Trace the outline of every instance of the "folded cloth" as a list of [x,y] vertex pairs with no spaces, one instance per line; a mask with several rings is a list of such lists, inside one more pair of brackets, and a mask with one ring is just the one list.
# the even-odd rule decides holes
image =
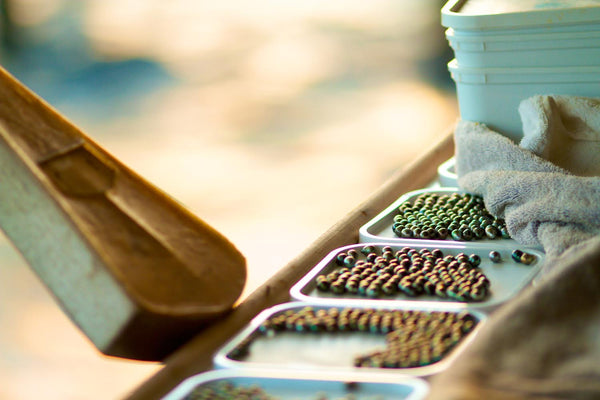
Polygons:
[[492,314],[475,337],[449,368],[431,379],[431,391],[426,399],[433,400],[568,399],[600,399],[600,236],[585,243],[571,248],[556,259],[557,267],[538,285],[526,289],[521,295]]
[[585,177],[573,175],[570,171],[557,166],[528,150],[518,146],[509,139],[489,129],[483,124],[465,121],[459,121],[455,130],[456,157],[456,167],[459,185],[467,191],[481,195],[484,199],[485,205],[492,214],[504,218],[510,235],[518,242],[524,245],[541,245],[550,259],[560,254],[571,245],[582,242],[600,234],[600,177]]
[[600,199],[599,154],[596,147],[600,129],[600,113],[597,100],[565,97],[536,96],[521,103],[520,110],[525,134],[519,146],[480,123],[460,121],[455,129],[456,163],[459,184],[464,190],[482,195],[487,208],[497,216],[505,218],[509,232],[514,239],[523,245],[542,245],[546,253],[542,278],[492,314],[466,350],[447,370],[433,378],[428,400],[515,399],[600,399]]
[[541,157],[568,170],[576,175],[587,176],[600,176],[600,99],[571,96],[545,96],[537,95],[522,101],[519,107],[519,111],[523,125],[524,137],[519,146],[530,150]]

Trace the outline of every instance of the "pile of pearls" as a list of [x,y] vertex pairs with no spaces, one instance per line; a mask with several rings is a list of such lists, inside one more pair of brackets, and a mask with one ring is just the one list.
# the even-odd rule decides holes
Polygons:
[[392,228],[395,235],[401,238],[432,239],[442,239],[450,238],[457,241],[465,241],[502,238],[510,238],[504,220],[495,217],[488,212],[484,205],[482,197],[467,193],[438,194],[434,193],[422,193],[413,201],[405,201],[398,208],[398,213],[394,217]]
[[190,394],[185,397],[185,400],[276,400],[276,398],[268,395],[263,389],[256,385],[246,386],[248,387],[234,385],[234,384],[228,381],[223,381],[221,382],[215,382],[204,385],[193,390]]
[[[411,368],[429,365],[439,361],[461,341],[477,324],[476,318],[465,310],[458,313],[446,311],[390,310],[346,307],[341,309],[335,307],[315,309],[309,306],[296,310],[289,310],[271,317],[260,325],[255,334],[272,337],[281,332],[318,333],[366,332],[386,335],[386,349],[356,356],[354,360],[354,366],[359,367],[384,368]],[[231,356],[242,357],[248,354],[251,342],[256,336],[247,338]]]
[[[222,381],[220,382],[212,382],[199,387],[193,390],[189,395],[185,397],[185,400],[280,400],[280,397],[275,397],[270,395],[262,388],[257,385],[251,385],[247,386],[235,385],[228,381]],[[318,393],[312,398],[315,400],[329,400],[329,396],[325,393]],[[352,393],[342,397],[336,396],[335,400],[356,400],[356,397]],[[373,400],[379,399],[377,397],[373,397]]]
[[489,294],[490,281],[479,268],[481,260],[477,254],[467,255],[461,252],[455,256],[449,255],[445,256],[440,249],[425,249],[417,250],[407,246],[395,252],[391,246],[384,246],[380,254],[374,245],[366,245],[359,251],[352,249],[337,254],[336,261],[339,268],[316,277],[317,290],[337,294],[347,294],[373,298],[402,294],[412,297],[423,295],[428,295],[460,301],[483,301]]

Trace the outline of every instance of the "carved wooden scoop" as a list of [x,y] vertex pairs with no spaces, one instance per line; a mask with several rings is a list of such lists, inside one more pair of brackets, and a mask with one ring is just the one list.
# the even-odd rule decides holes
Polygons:
[[7,73],[0,69],[0,226],[16,247],[58,300],[64,310],[101,352],[110,355],[147,360],[162,359],[212,320],[229,311],[242,292],[246,278],[245,259],[227,239],[169,197],[138,176],[101,148]]

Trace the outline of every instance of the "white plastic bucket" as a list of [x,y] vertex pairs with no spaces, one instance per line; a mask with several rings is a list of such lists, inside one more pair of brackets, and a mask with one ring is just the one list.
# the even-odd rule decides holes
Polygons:
[[573,95],[587,97],[600,97],[600,66],[505,68],[469,68],[460,66],[455,59],[447,65],[456,86],[460,115],[462,119],[484,123],[493,129],[519,143],[522,136],[522,127],[518,109],[519,103],[523,100],[534,95]]
[[446,32],[446,38],[454,51],[455,57],[460,67],[478,68],[497,67],[532,67],[555,66],[600,66],[600,31],[555,33],[520,35],[504,35],[486,36],[467,34],[449,28]]
[[586,31],[592,29],[600,23],[600,0],[561,1],[543,0],[450,0],[441,10],[441,22],[443,26],[465,31],[500,31],[504,30],[523,33],[531,30],[531,33],[547,31],[556,32],[569,30],[574,31]]

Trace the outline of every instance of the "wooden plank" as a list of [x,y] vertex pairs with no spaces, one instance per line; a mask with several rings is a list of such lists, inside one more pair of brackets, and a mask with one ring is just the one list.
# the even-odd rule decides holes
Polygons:
[[230,313],[201,332],[188,343],[167,358],[165,365],[160,371],[127,396],[131,400],[154,399],[159,398],[184,379],[195,374],[212,369],[212,359],[216,351],[247,324],[250,320],[264,309],[289,300],[289,289],[296,282],[333,249],[357,242],[359,228],[375,216],[402,194],[412,190],[423,188],[435,180],[438,166],[453,155],[454,150],[453,135],[449,133],[431,147],[420,157],[398,172],[364,202],[348,214],[320,237],[315,242],[255,291]]
[[228,240],[179,204],[128,169],[5,71],[0,69],[0,225],[8,237],[56,298],[64,310],[101,352],[109,355],[146,360],[161,360],[213,319],[231,310],[243,290],[246,274],[244,258]]

